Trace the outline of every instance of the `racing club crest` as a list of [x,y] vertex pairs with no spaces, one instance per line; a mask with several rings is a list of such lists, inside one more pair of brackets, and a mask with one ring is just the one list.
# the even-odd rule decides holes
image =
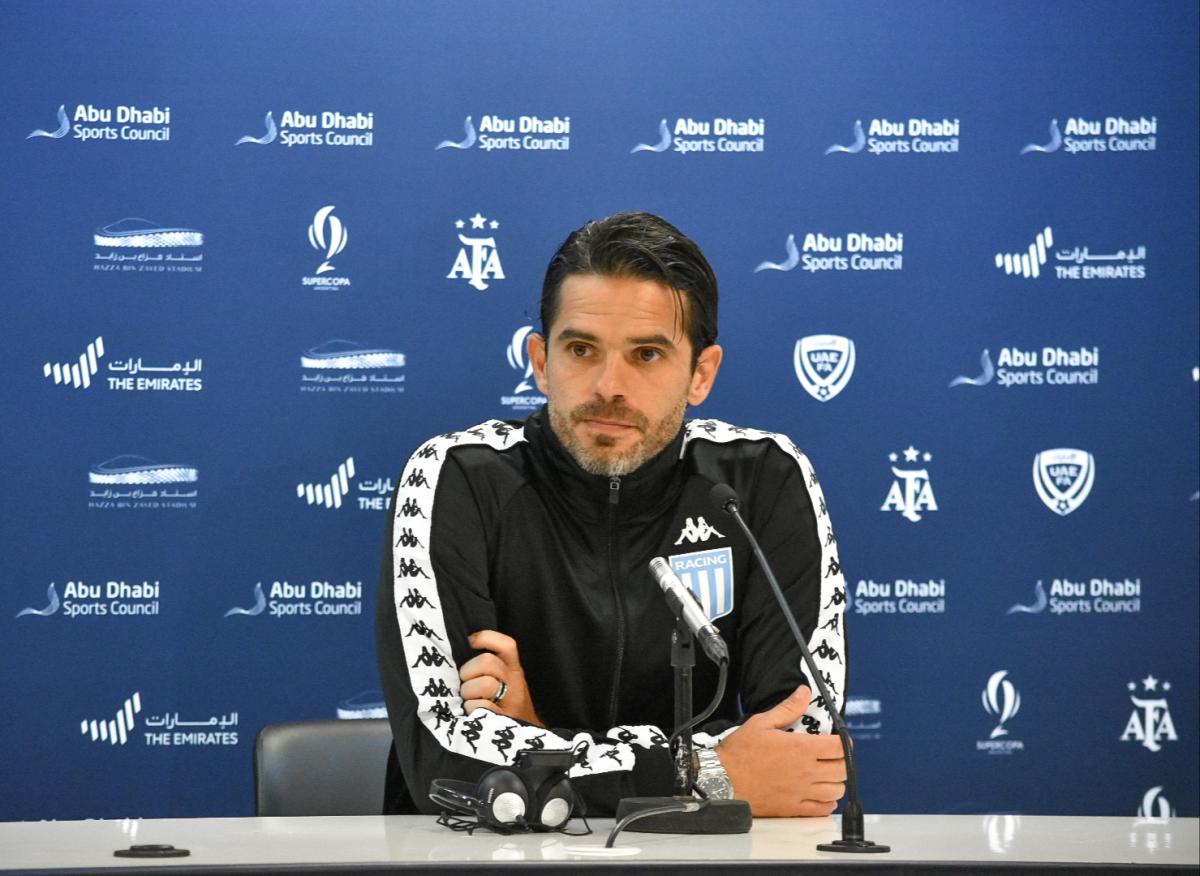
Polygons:
[[1037,494],[1048,508],[1060,515],[1064,516],[1076,510],[1087,498],[1093,486],[1095,475],[1095,462],[1092,454],[1082,450],[1066,448],[1044,450],[1035,455],[1032,474]]
[[734,582],[732,549],[727,547],[672,556],[667,558],[671,568],[679,578],[696,596],[711,621],[732,613],[734,601]]
[[794,366],[797,377],[803,388],[814,398],[823,403],[835,397],[845,388],[854,371],[856,355],[854,342],[848,338],[832,335],[815,335],[798,339],[794,349]]

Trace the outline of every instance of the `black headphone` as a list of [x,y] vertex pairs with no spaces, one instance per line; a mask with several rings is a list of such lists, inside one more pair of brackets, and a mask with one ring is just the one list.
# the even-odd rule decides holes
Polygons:
[[[572,756],[569,752],[520,752],[511,766],[496,766],[486,771],[477,783],[447,779],[433,779],[429,791],[429,799],[454,812],[475,814],[485,826],[504,831],[519,830],[546,831],[559,830],[568,822],[578,801],[566,773]],[[550,759],[544,755],[558,755]]]

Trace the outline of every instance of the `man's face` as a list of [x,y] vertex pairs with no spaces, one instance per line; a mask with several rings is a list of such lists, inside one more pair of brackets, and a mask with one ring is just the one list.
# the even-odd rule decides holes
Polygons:
[[547,338],[534,334],[528,338],[528,351],[538,386],[547,397],[553,430],[582,468],[596,475],[619,476],[636,470],[666,446],[680,429],[687,404],[700,404],[709,393],[721,361],[722,349],[714,344],[704,349],[694,370],[692,346],[682,327],[681,300],[665,285],[648,280],[585,274],[568,276],[561,285],[557,312]]

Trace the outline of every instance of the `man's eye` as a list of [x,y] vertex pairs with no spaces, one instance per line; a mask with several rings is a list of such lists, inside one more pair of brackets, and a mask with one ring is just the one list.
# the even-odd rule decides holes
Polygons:
[[638,350],[637,355],[640,360],[644,362],[652,362],[662,358],[662,354],[659,350],[651,348],[642,348]]
[[587,346],[581,343],[573,343],[567,346],[568,351],[572,356],[579,357],[587,356],[588,351]]

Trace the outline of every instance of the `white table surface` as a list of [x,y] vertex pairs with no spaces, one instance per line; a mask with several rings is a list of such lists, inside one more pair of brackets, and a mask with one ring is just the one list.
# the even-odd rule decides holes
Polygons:
[[[852,862],[856,865],[953,862],[986,865],[1006,863],[1153,865],[1200,865],[1200,820],[1192,818],[1158,819],[992,815],[869,815],[865,835],[892,847],[890,854],[838,855],[816,851],[816,844],[840,837],[840,819],[758,819],[748,835],[692,836],[624,833],[616,839],[616,854],[602,850],[612,819],[591,819],[593,834],[582,838],[543,833],[503,836],[482,830],[469,837],[440,826],[429,816],[391,816],[110,820],[0,823],[0,871],[124,867],[189,867],[321,865],[361,866],[395,864],[558,862],[755,862]],[[149,843],[164,843],[191,850],[187,858],[139,860],[113,857],[114,849]]]

